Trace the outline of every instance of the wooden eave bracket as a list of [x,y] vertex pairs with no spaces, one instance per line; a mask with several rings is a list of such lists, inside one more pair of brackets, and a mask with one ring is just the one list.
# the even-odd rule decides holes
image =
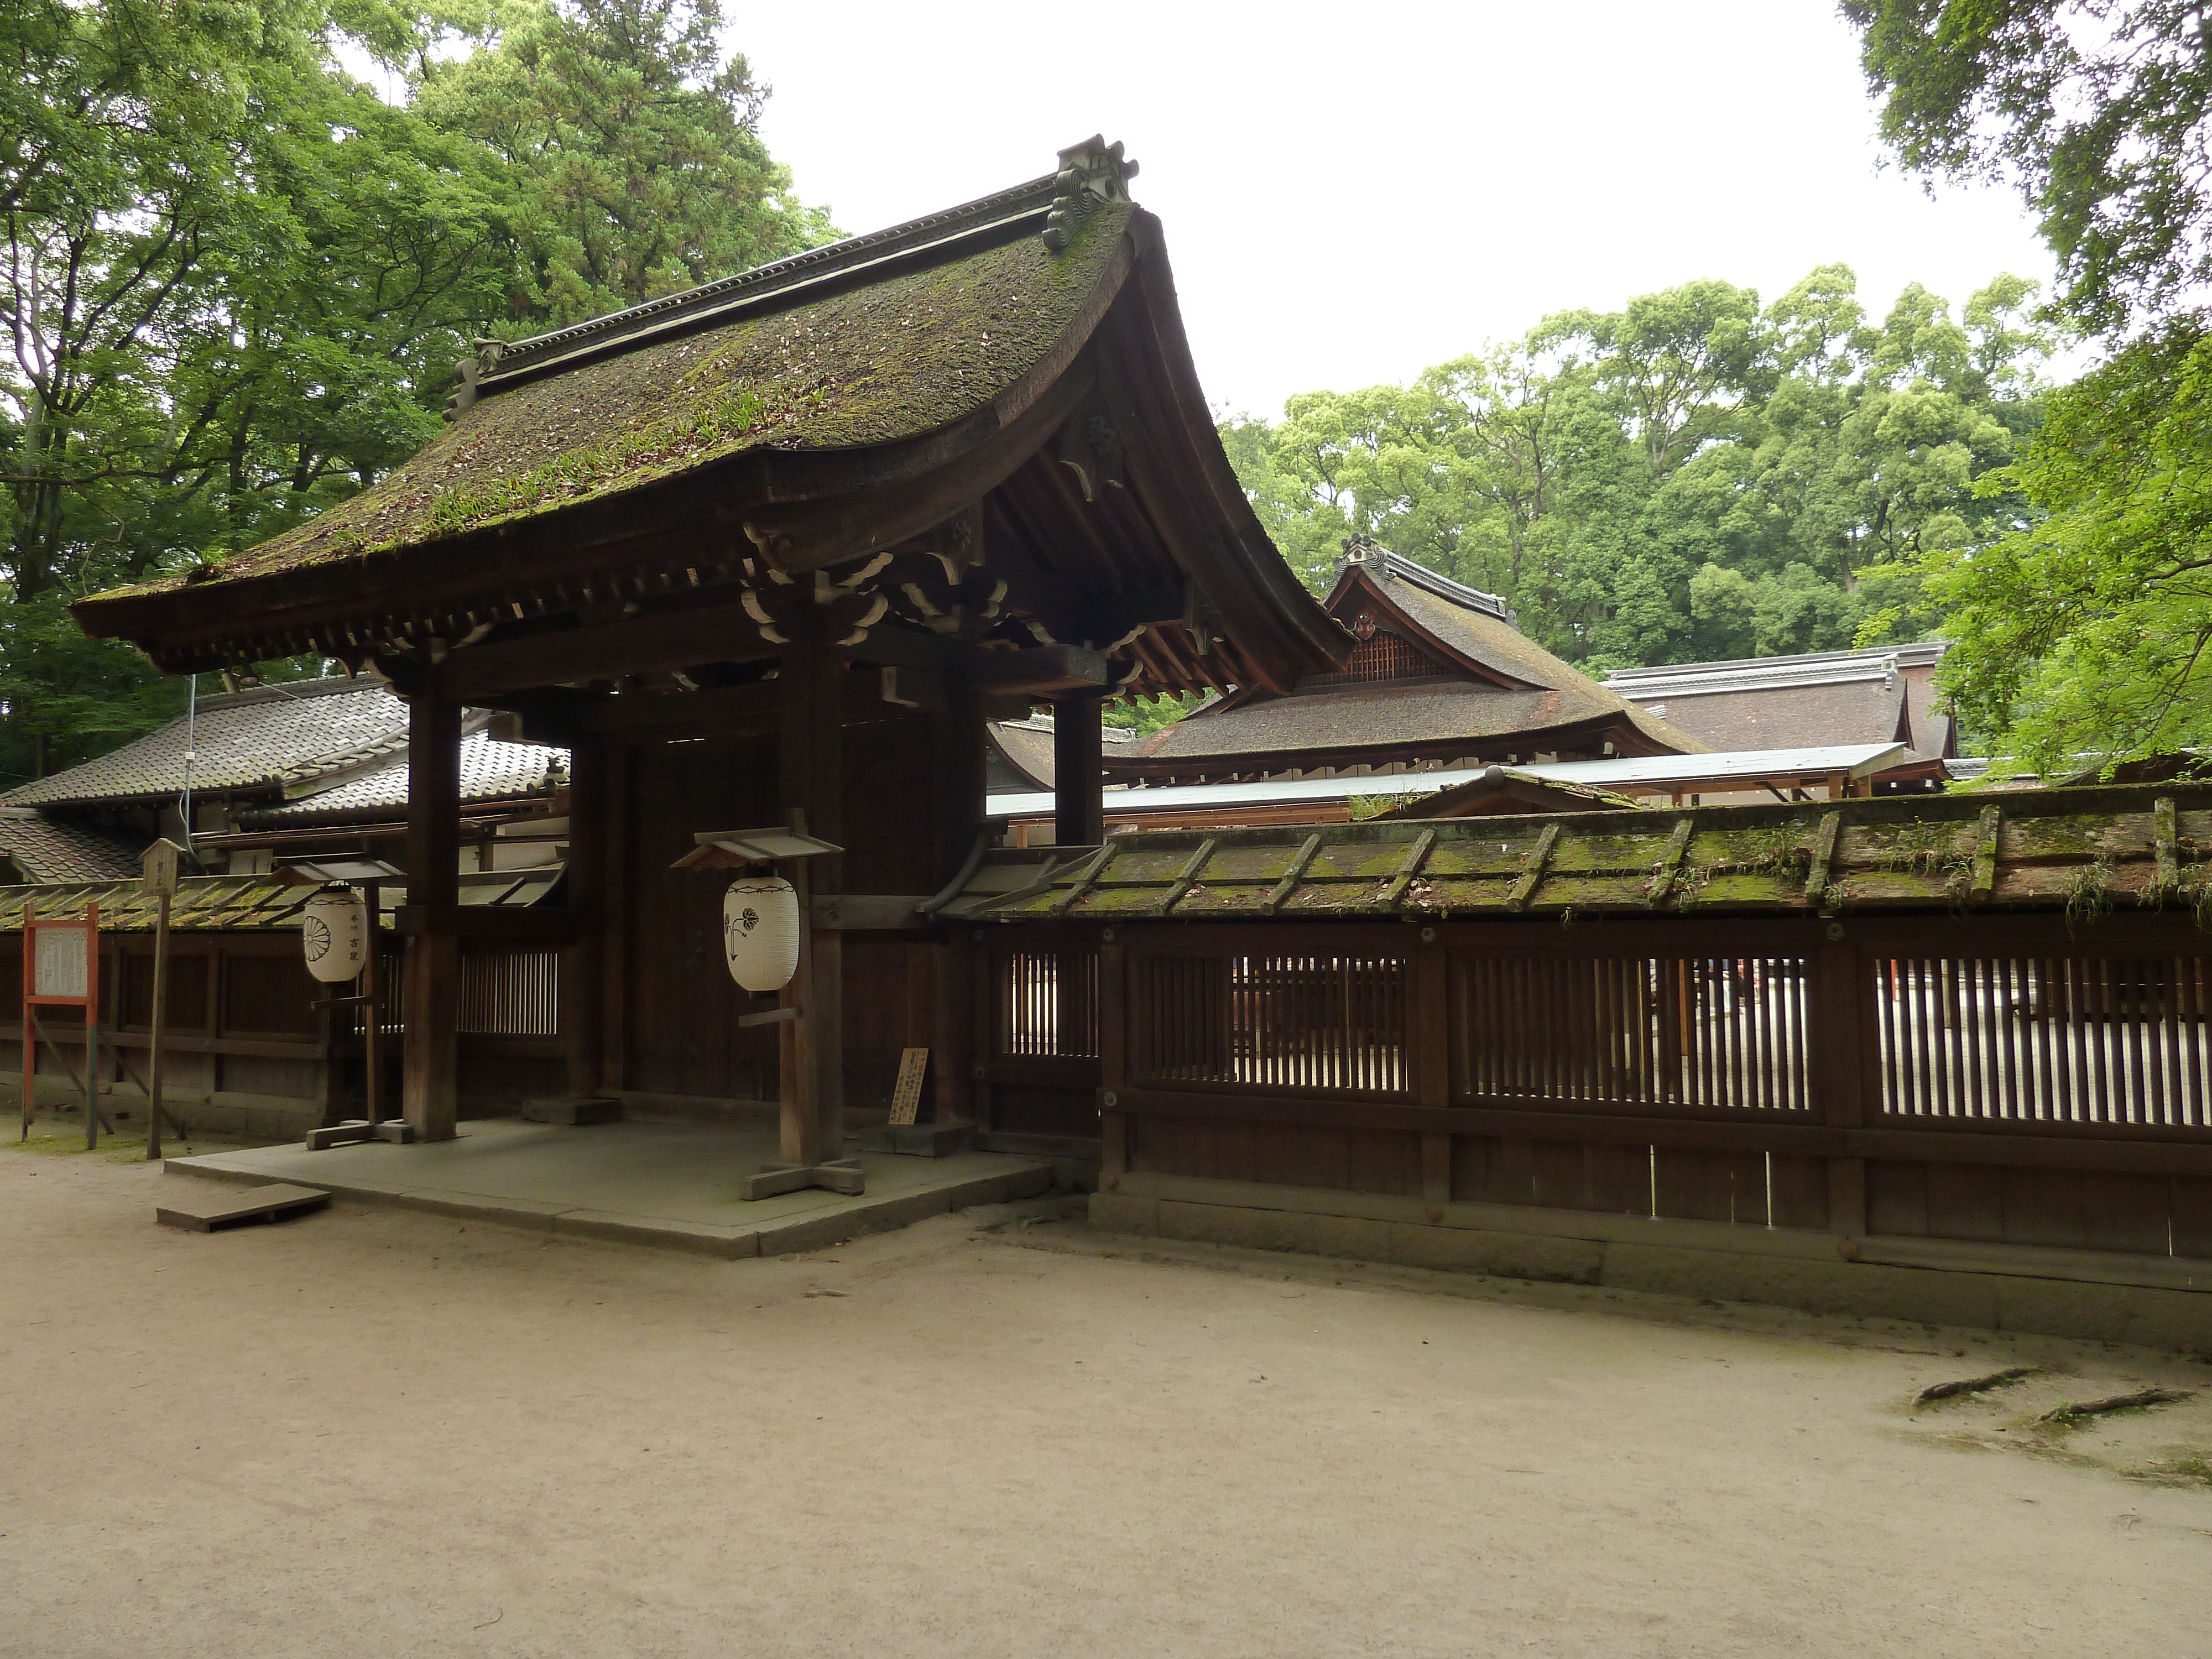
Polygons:
[[1154,913],[1164,916],[1191,890],[1206,863],[1212,856],[1218,842],[1218,836],[1210,836],[1204,840],[1186,861]]
[[1984,807],[1980,815],[1975,853],[1973,856],[1971,893],[1976,900],[1986,900],[1992,895],[1997,874],[1999,847],[2002,826],[2002,809],[1995,804]]
[[1316,833],[1309,836],[1295,854],[1285,872],[1270,891],[1261,908],[1267,915],[1277,914],[1296,889],[1322,845],[1322,838]]
[[1407,889],[1417,875],[1437,838],[1437,829],[1431,827],[1424,830],[1414,842],[1393,877],[1382,898],[1382,905],[1394,909],[1400,904]]
[[1672,892],[1695,828],[1695,819],[1686,817],[1678,820],[1666,848],[1654,872],[1647,903],[1655,907],[1665,902]]
[[1553,822],[1545,827],[1509,895],[1508,908],[1521,912],[1527,908],[1547,872],[1548,866],[1562,833],[1562,825]]
[[1064,917],[1097,879],[1119,849],[1110,838],[1086,862],[1078,872],[1072,884],[1049,907],[1048,915]]
[[1832,811],[1822,816],[1815,832],[1805,893],[1807,903],[1825,908],[1832,911],[1833,903],[1830,897],[1831,872],[1842,826],[1842,813]]

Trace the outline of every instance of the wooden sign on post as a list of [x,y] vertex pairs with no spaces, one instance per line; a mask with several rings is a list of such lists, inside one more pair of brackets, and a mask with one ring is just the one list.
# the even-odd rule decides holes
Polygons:
[[903,1049],[888,1121],[894,1126],[908,1126],[915,1123],[929,1054],[927,1048],[908,1048]]
[[28,904],[23,911],[23,1080],[22,1136],[27,1139],[35,1100],[37,1008],[41,1006],[74,1006],[82,1011],[85,1025],[86,1068],[83,1082],[87,1095],[86,1146],[96,1148],[99,1121],[97,1095],[99,995],[98,907],[94,903],[83,919],[39,920]]

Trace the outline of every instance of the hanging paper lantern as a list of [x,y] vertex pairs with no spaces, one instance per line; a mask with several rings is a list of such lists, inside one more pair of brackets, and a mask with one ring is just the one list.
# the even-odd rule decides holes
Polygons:
[[795,890],[788,881],[772,876],[745,876],[732,881],[725,896],[723,927],[726,962],[733,979],[745,989],[757,993],[780,990],[792,980],[798,965],[800,922]]
[[332,983],[351,981],[359,975],[367,963],[368,932],[365,905],[360,894],[338,887],[318,892],[301,909],[301,931],[304,957],[309,972],[319,982]]

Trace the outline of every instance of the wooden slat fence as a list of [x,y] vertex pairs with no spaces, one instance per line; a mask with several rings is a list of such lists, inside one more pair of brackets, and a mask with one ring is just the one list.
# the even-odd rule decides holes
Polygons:
[[[2077,939],[2056,915],[1863,919],[1658,918],[1597,924],[1285,922],[1118,927],[1063,924],[986,929],[991,1073],[1004,1099],[1057,1090],[1060,1133],[1095,1136],[1107,1169],[1739,1223],[2212,1257],[2212,939],[2181,915],[2118,913]],[[1102,1118],[1068,1106],[1085,1088],[1114,1097]]]

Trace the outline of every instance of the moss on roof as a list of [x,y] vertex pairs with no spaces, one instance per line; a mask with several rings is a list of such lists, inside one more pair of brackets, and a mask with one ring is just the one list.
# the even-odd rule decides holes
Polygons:
[[2117,907],[2193,912],[2197,926],[2212,930],[2212,784],[2028,792],[2009,797],[1898,797],[1825,803],[1124,833],[1079,857],[1054,849],[1055,866],[1011,891],[1004,864],[976,880],[940,915],[963,920],[1317,918],[1418,919],[1743,912],[1834,915],[1882,910],[1969,915],[2004,909],[2061,912],[2083,926]]
[[1084,216],[1071,243],[1056,254],[1030,234],[806,303],[749,315],[720,327],[642,343],[480,398],[437,441],[374,486],[305,524],[207,570],[100,596],[106,599],[238,580],[376,556],[627,491],[751,450],[819,451],[866,447],[922,436],[981,410],[1042,360],[1073,322],[1108,266],[1132,208],[1116,201]]

